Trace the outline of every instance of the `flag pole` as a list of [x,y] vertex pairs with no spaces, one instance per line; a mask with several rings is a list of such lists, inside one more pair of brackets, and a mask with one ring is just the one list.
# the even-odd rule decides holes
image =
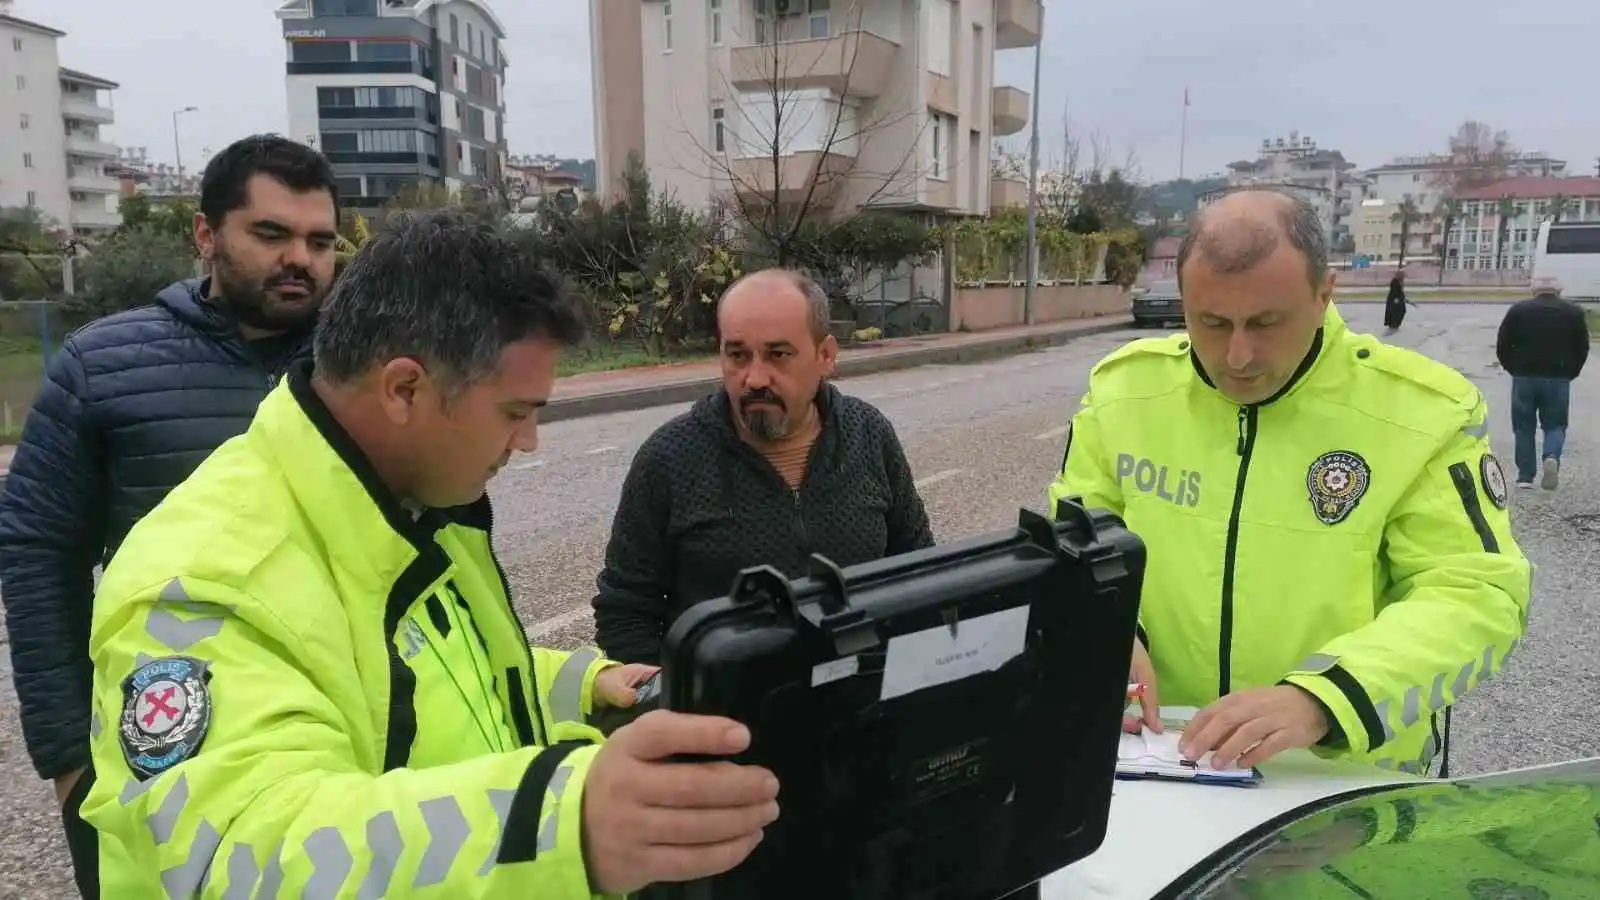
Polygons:
[[1180,129],[1180,153],[1178,177],[1180,181],[1184,178],[1187,124],[1187,112],[1190,104],[1188,87],[1184,91],[1182,114]]

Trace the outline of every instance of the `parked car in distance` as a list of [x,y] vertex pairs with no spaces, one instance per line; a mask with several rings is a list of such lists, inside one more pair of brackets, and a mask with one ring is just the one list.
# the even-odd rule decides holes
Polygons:
[[1183,309],[1178,284],[1174,279],[1150,282],[1142,291],[1135,292],[1132,301],[1132,315],[1137,327],[1146,327],[1174,323],[1183,324]]

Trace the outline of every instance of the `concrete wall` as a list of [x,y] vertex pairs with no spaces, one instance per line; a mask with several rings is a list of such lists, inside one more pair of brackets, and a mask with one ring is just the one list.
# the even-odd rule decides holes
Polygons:
[[[1071,286],[1067,285],[1036,286],[1033,325],[1073,319],[1128,314],[1130,307],[1128,291],[1116,285]],[[958,288],[952,292],[949,330],[974,332],[1031,324],[1024,322],[1024,287],[973,287]]]
[[[1532,273],[1527,269],[1487,270],[1469,270],[1456,269],[1444,271],[1442,286],[1491,288],[1506,287],[1529,287]],[[1342,269],[1337,272],[1337,284],[1344,287],[1367,286],[1386,286],[1395,273],[1395,266],[1382,266],[1365,269]],[[1407,286],[1416,288],[1441,285],[1437,265],[1422,263],[1408,263],[1405,268]]]

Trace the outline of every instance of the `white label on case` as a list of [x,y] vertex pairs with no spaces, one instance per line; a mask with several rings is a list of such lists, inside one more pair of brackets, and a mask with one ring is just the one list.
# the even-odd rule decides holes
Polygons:
[[1020,606],[956,623],[956,627],[942,626],[892,638],[888,644],[880,700],[886,700],[997,669],[1025,651],[1030,607]]
[[812,671],[811,684],[813,688],[856,675],[859,671],[859,656],[853,655],[815,665]]

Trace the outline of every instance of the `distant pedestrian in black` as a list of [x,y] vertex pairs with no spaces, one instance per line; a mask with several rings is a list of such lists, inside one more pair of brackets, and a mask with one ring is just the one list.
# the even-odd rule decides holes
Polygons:
[[1398,330],[1401,326],[1407,311],[1407,300],[1404,289],[1404,281],[1405,275],[1403,270],[1398,270],[1390,281],[1385,303],[1384,325],[1391,334]]
[[[1513,304],[1499,327],[1496,351],[1499,364],[1512,378],[1511,409],[1518,488],[1531,489],[1537,464],[1541,470],[1541,487],[1550,491],[1558,486],[1560,463],[1569,416],[1570,384],[1580,374],[1588,358],[1590,342],[1585,315],[1579,306],[1560,297],[1560,285],[1553,279],[1535,279],[1533,298]],[[1535,445],[1535,429],[1543,429],[1542,466]]]

